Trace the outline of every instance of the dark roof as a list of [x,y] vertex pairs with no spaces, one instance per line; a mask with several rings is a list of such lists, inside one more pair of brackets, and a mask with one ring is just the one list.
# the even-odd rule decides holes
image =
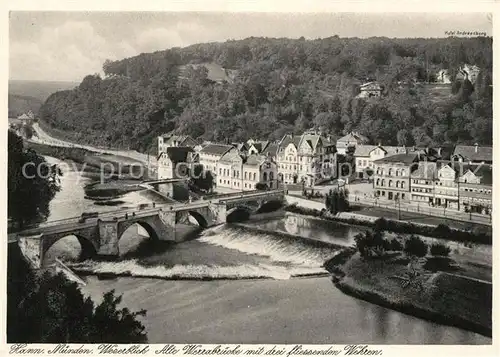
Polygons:
[[493,154],[492,153],[492,147],[478,146],[474,145],[472,146],[460,145],[456,145],[453,155],[461,156],[468,161],[477,162],[491,162]]
[[193,153],[194,152],[193,148],[189,147],[168,147],[166,152],[162,152],[159,156],[158,158],[161,158],[165,153],[169,157],[171,161],[176,163],[179,162],[187,162],[189,153]]
[[220,156],[224,154],[232,148],[234,147],[230,145],[214,144],[210,143],[201,149],[200,152],[214,155],[218,155]]
[[410,164],[416,161],[418,156],[418,154],[417,154],[411,153],[413,154],[399,154],[388,156],[378,160],[376,160],[373,162],[377,164],[390,163],[397,163]]
[[262,154],[265,155],[270,154],[268,155],[274,156],[276,155],[278,148],[278,144],[274,143],[271,143],[263,150]]
[[421,161],[423,162],[419,162],[418,168],[416,170],[411,173],[411,177],[414,178],[431,179],[435,179],[437,176],[437,167],[436,163]]

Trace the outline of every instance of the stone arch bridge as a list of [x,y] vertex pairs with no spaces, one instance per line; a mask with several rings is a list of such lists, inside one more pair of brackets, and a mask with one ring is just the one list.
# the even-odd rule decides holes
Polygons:
[[256,191],[222,195],[215,196],[209,200],[202,200],[189,203],[181,203],[151,206],[145,209],[123,210],[101,213],[96,217],[84,219],[78,217],[57,221],[47,222],[38,227],[25,230],[9,236],[9,240],[16,239],[24,256],[34,268],[41,268],[45,254],[54,243],[66,236],[73,235],[77,237],[82,247],[82,255],[86,258],[97,255],[103,257],[117,257],[119,253],[118,243],[123,233],[133,224],[137,224],[143,227],[152,239],[180,242],[182,238],[177,237],[175,227],[181,217],[188,214],[194,218],[202,228],[206,228],[225,223],[227,215],[239,208],[255,212],[267,202],[279,200],[285,201],[285,190],[275,190],[273,191]]

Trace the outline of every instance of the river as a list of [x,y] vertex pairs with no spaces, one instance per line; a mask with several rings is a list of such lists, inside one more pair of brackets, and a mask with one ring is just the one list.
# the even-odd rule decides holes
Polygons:
[[[133,310],[146,309],[148,314],[144,320],[150,343],[333,343],[337,344],[358,343],[385,344],[491,344],[491,339],[471,332],[426,321],[350,297],[335,288],[329,277],[317,275],[325,272],[322,263],[337,252],[340,246],[352,245],[354,236],[361,228],[339,225],[293,214],[284,214],[276,219],[257,222],[247,222],[243,225],[224,225],[199,232],[197,227],[181,226],[180,231],[195,238],[176,245],[150,246],[146,232],[136,225],[128,229],[120,242],[120,260],[112,262],[89,261],[72,264],[78,269],[89,269],[93,271],[129,275],[111,280],[100,280],[95,276],[86,276],[87,285],[81,289],[98,302],[104,293],[112,289],[123,296],[123,305]],[[123,202],[118,206],[96,206],[93,201],[84,198],[84,185],[91,180],[65,166],[60,191],[51,203],[50,220],[77,216],[86,211],[106,211],[158,200],[156,196],[143,192],[131,192],[120,198]],[[78,257],[80,248],[75,237],[67,237],[52,245],[44,261],[49,264],[57,256],[70,260]],[[180,280],[188,278],[204,279],[209,278],[215,280]],[[59,163],[57,159],[49,158],[50,162]]]

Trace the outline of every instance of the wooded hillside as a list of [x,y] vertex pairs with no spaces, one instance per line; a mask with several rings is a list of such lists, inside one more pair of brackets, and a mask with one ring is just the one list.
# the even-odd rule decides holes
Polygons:
[[[477,143],[487,145],[492,143],[492,38],[402,39],[372,38],[340,38],[336,36],[319,40],[254,38],[220,43],[200,44],[146,54],[114,62],[108,61],[102,66],[107,78],[102,79],[97,75],[88,75],[77,88],[52,94],[40,110],[41,119],[49,125],[70,133],[75,140],[102,145],[129,147],[144,151],[151,145],[157,135],[172,130],[204,139],[237,141],[251,138],[280,139],[285,132],[300,132],[313,126],[321,128],[335,137],[352,130],[365,134],[375,143],[417,145],[456,143]],[[382,97],[368,99],[356,98],[361,83],[377,80],[383,87]],[[458,69],[465,63],[477,66],[481,69],[475,83],[457,78]],[[427,82],[434,82],[440,69],[447,69],[452,82],[442,93]],[[224,80],[224,70],[230,81],[210,80],[206,66],[187,67],[186,64],[211,63],[210,71]]]

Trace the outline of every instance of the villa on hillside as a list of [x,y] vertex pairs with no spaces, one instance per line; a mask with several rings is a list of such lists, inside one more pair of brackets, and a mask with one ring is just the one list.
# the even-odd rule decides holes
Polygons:
[[361,85],[359,89],[360,89],[360,92],[357,97],[359,98],[363,98],[380,97],[382,93],[382,87],[379,83],[375,82],[369,82]]

